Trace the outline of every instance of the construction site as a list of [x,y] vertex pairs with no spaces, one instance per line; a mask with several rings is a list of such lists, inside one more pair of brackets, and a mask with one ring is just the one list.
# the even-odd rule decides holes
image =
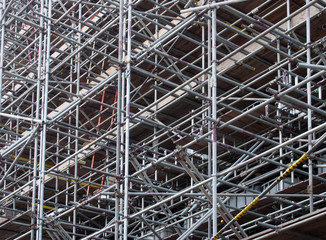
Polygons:
[[326,240],[326,61],[326,0],[318,0],[111,0],[0,0],[0,238],[4,240],[22,239],[67,240],[87,239],[202,240],[230,239],[271,240]]

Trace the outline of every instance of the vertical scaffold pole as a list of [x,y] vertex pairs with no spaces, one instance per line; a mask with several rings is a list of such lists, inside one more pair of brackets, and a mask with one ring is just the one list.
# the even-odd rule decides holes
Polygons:
[[[3,76],[4,58],[4,54],[5,34],[5,14],[6,0],[2,0],[0,8],[0,12],[1,26],[0,53],[0,112],[2,112],[2,99],[3,81]],[[4,169],[7,170],[7,164],[5,164]],[[6,185],[6,181],[4,178],[4,188]],[[1,117],[0,115],[0,119],[1,121]]]
[[[310,8],[306,8],[306,37],[307,57],[307,64],[310,65],[311,63],[311,48],[310,17]],[[312,177],[313,169],[312,160],[309,159],[308,163],[309,179],[308,191],[310,195],[309,200],[309,204],[311,214],[313,211],[313,175]],[[310,80],[307,84],[307,104],[311,106],[311,83]],[[311,108],[307,108],[308,120],[308,131],[312,129],[312,113]],[[312,147],[312,134],[308,134],[308,149],[309,151]],[[307,78],[311,78],[311,70],[308,66],[307,71]],[[310,0],[306,0],[306,4],[309,4]]]
[[[6,5],[6,0],[2,0],[2,4],[0,10],[0,19],[2,19],[1,24],[1,34],[0,51],[0,100],[2,100],[2,85],[3,79],[4,55],[4,46],[5,28],[5,18],[4,13]],[[3,101],[0,101],[0,113],[2,110],[2,106],[1,102]]]
[[[43,33],[44,32],[40,31],[39,37],[38,50],[38,61],[37,78],[36,99],[36,104],[35,119],[39,120],[40,114],[40,100],[41,82],[40,82],[43,74],[41,70],[42,70],[42,63],[43,59],[42,55],[43,49]],[[37,222],[36,215],[37,217],[36,206],[36,181],[38,172],[37,169],[37,162],[38,161],[34,160],[33,169],[33,180],[32,201],[32,206],[31,210],[33,215],[31,221],[32,228],[31,231],[31,240],[35,240],[35,232],[36,228],[35,227]],[[44,0],[41,0],[39,10],[41,14],[40,17],[40,28],[42,29],[43,28],[44,20],[43,16],[44,10]],[[34,159],[38,159],[39,137],[35,137],[34,148]]]
[[[212,183],[213,193],[213,234],[214,236],[217,232],[217,131],[216,125],[215,123],[211,126],[213,127],[212,140],[212,175],[213,179]],[[217,118],[216,112],[217,112],[216,106],[217,88],[216,67],[217,69],[216,52],[216,8],[214,8],[212,12],[212,72],[211,83],[210,83],[212,91],[212,117],[215,121]]]
[[[77,55],[76,60],[76,94],[78,94],[80,90],[80,75],[81,77],[80,66],[81,56],[80,51]],[[79,103],[76,107],[76,120],[75,124],[76,128],[75,135],[76,139],[75,140],[75,152],[79,151],[78,150],[78,148],[79,140],[78,142],[79,130],[78,132],[79,124],[79,112],[80,110]],[[73,240],[77,239],[76,238],[77,213],[77,209],[75,209],[73,213]],[[79,169],[78,162],[78,157],[76,154],[74,161],[74,178],[77,179],[78,177],[78,167]],[[76,202],[79,200],[77,198],[78,184],[76,180],[74,183],[74,188],[73,201]],[[80,34],[82,27],[81,22],[78,22],[78,28],[79,32],[77,36],[78,36],[78,42],[80,45],[81,41],[81,32]],[[78,5],[78,19],[82,19],[82,7],[80,3]]]
[[42,113],[41,119],[43,124],[42,129],[40,142],[39,173],[39,192],[38,201],[39,199],[38,208],[38,219],[37,240],[41,240],[43,236],[43,232],[44,214],[43,210],[44,202],[44,186],[45,168],[46,146],[47,127],[48,97],[48,89],[50,74],[50,55],[51,33],[51,27],[52,5],[52,0],[47,1],[47,18],[48,16],[47,25],[46,43],[45,60],[45,77],[43,82],[42,91]]
[[[207,65],[211,65],[212,63],[211,58],[212,60],[211,48],[212,50],[212,43],[211,38],[212,32],[211,27],[212,29],[212,23],[211,18],[209,18],[207,24],[208,25],[207,30],[207,43],[208,49],[207,56],[208,54],[207,61]],[[212,145],[210,141],[208,144],[208,176],[211,177],[212,171],[212,163],[211,159],[212,155],[211,156],[212,150]],[[212,232],[212,217],[210,217],[208,223],[208,236],[211,236]],[[211,98],[211,87],[209,86],[207,90],[208,91],[207,96],[208,94],[208,98]],[[208,107],[207,116],[211,116],[211,106]],[[212,123],[211,125],[211,121],[208,121],[208,129],[211,129]],[[212,14],[211,10],[210,9],[208,13],[210,17]],[[211,77],[208,73],[206,78],[211,79]]]
[[131,72],[131,38],[132,30],[131,32],[132,24],[132,0],[128,0],[128,16],[127,39],[127,57],[126,55],[127,60],[126,81],[126,114],[125,137],[125,143],[124,176],[124,232],[124,239],[127,239],[128,233],[128,213],[129,193],[128,188],[129,190],[129,150],[130,116],[130,94]]
[[[119,43],[118,50],[118,60],[119,64],[118,75],[117,98],[117,124],[116,147],[116,175],[119,176],[120,174],[120,161],[121,141],[121,108],[122,94],[121,90],[122,86],[121,87],[122,77],[122,71],[123,63],[122,65],[123,55],[122,51],[123,49],[123,14],[124,0],[120,0],[119,11],[119,34],[118,45]],[[119,205],[120,199],[116,197],[115,200],[115,240],[119,240],[119,210],[120,206]],[[120,183],[119,179],[116,179],[116,191],[120,191]]]

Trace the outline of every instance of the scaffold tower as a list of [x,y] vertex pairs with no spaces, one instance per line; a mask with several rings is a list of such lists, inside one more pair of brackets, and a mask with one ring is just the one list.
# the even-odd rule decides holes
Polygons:
[[0,0],[0,239],[63,240],[111,239],[118,240],[140,239],[147,240],[261,239],[314,240],[326,239],[326,95],[326,0],[63,0]]

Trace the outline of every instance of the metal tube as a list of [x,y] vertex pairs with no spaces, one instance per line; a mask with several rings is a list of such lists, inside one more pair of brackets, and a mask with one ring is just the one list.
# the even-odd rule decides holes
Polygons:
[[[310,17],[310,8],[306,8],[306,33],[307,61],[307,65],[311,64],[311,48]],[[309,159],[309,187],[308,192],[311,194],[309,203],[310,209],[310,213],[314,212],[313,211],[313,178],[312,176],[313,168],[311,159]],[[312,105],[311,96],[311,81],[307,82],[307,105],[310,106]],[[307,111],[308,115],[308,131],[312,129],[312,109],[308,107]],[[310,151],[312,147],[312,134],[308,134],[308,150]],[[311,69],[307,67],[307,78],[311,78]],[[310,0],[306,0],[306,5],[310,4]]]
[[124,177],[124,223],[123,227],[124,231],[123,230],[124,239],[127,239],[128,235],[128,220],[129,216],[128,209],[129,197],[128,193],[129,189],[129,152],[130,144],[129,146],[130,134],[130,98],[131,76],[131,41],[132,35],[131,37],[132,21],[132,0],[128,0],[128,19],[127,44],[127,57],[126,61],[127,65],[126,74],[125,79],[126,77],[126,113],[125,136],[125,142]]
[[[213,199],[212,204],[213,210],[212,214],[213,222],[213,235],[217,234],[217,141],[216,143],[217,137],[217,132],[216,124],[213,124],[213,129],[211,137],[212,141],[212,185],[213,193],[212,191]],[[216,68],[217,67],[216,60],[217,62],[216,55],[216,7],[212,11],[212,64],[211,62],[212,70],[212,76],[210,82],[210,86],[212,94],[212,118],[216,121],[217,104],[216,106],[217,92],[217,82],[216,73],[217,75]]]
[[[36,239],[42,240],[43,234],[44,214],[43,210],[44,200],[44,188],[45,166],[45,157],[47,129],[48,97],[48,83],[50,76],[50,67],[49,63],[50,55],[51,33],[51,20],[47,20],[47,34],[45,39],[46,43],[46,48],[45,46],[46,51],[45,68],[44,84],[42,88],[42,107],[43,105],[41,116],[42,124],[43,122],[40,143],[40,154],[39,163],[40,161],[39,170],[39,188],[38,197],[39,201],[38,206],[38,215],[37,213],[38,219],[37,224],[38,228],[36,234]],[[49,0],[48,5],[48,9],[47,16],[50,18],[52,15],[52,0]]]
[[[42,75],[42,62],[43,40],[43,34],[44,33],[40,32],[39,37],[39,43],[38,62],[38,66],[37,79],[38,77],[36,92],[36,105],[35,118],[38,119],[40,118],[40,112],[39,114],[40,104],[40,99],[41,83],[40,83]],[[37,208],[36,203],[36,199],[37,195],[36,191],[37,169],[37,161],[34,160],[33,171],[33,180],[32,201],[31,213],[35,215],[33,216],[37,216],[36,210]],[[35,240],[36,234],[34,226],[35,226],[37,222],[37,218],[36,217],[32,217],[31,223],[32,227],[31,232],[31,240]],[[38,159],[39,138],[37,137],[35,138],[34,147],[34,159]],[[41,2],[39,8],[40,12],[43,13],[44,9],[44,0],[41,0]],[[43,17],[41,17],[40,20],[40,27],[43,27],[44,21]]]
[[205,5],[204,5],[197,7],[186,9],[179,11],[182,13],[192,12],[199,11],[207,9],[213,9],[213,12],[215,8],[220,6],[229,4],[241,2],[245,1],[247,0],[227,0],[229,1],[225,1],[216,3],[212,3]]
[[[313,64],[307,63],[299,63],[296,65],[300,68],[307,68],[307,70],[309,69],[322,70],[326,70],[326,66]],[[307,20],[308,22],[308,19]],[[307,26],[308,28],[308,25]],[[307,50],[308,52],[308,49]]]

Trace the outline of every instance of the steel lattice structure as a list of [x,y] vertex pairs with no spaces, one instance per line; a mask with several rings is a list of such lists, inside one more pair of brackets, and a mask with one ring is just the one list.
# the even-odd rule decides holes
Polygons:
[[0,168],[0,239],[236,239],[326,239],[326,231],[322,227],[326,220],[326,159],[325,155],[326,122],[325,96],[326,70],[326,1],[318,0],[195,1],[191,0],[1,0],[0,7]]

